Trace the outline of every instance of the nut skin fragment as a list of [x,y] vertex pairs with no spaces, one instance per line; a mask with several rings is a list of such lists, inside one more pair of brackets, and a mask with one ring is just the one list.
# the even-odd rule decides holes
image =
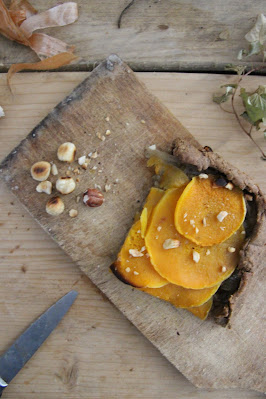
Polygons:
[[97,189],[88,189],[83,195],[83,203],[88,206],[91,207],[98,207],[102,205],[105,199],[104,198],[103,194]]
[[43,161],[42,161],[35,163],[31,168],[31,175],[34,180],[39,181],[45,181],[49,177],[51,169],[51,166],[49,162]]
[[66,143],[61,144],[58,149],[57,152],[57,156],[59,160],[64,162],[68,162],[70,163],[74,161],[76,152],[76,147],[73,143],[69,142],[64,142]]
[[64,208],[64,204],[62,200],[59,196],[57,196],[49,199],[46,205],[46,211],[49,215],[56,216],[57,216],[63,213],[65,206]]
[[60,193],[65,195],[70,193],[73,192],[76,186],[75,182],[73,178],[66,176],[68,177],[63,177],[59,178],[56,182],[56,188]]
[[37,185],[36,190],[37,192],[42,193],[44,192],[45,193],[49,195],[51,194],[52,190],[52,183],[49,181],[44,181],[42,182],[41,182]]

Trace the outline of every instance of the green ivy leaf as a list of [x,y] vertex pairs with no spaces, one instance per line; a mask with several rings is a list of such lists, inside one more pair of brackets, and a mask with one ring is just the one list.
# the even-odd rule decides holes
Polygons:
[[249,93],[243,88],[241,88],[240,93],[243,103],[246,112],[242,116],[246,119],[253,125],[258,127],[260,123],[266,119],[266,86],[259,86],[255,93]]
[[236,89],[238,85],[236,84],[224,84],[226,85],[222,85],[221,88],[226,88],[225,93],[224,93],[221,95],[214,95],[213,97],[213,101],[218,104],[224,103],[224,102],[228,101],[229,97],[233,94],[235,87]]

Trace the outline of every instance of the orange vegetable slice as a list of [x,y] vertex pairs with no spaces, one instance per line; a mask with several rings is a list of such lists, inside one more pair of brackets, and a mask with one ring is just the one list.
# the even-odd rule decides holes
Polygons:
[[202,305],[198,307],[192,307],[185,309],[192,313],[197,317],[201,319],[201,320],[205,320],[207,317],[212,306],[213,300],[211,297],[207,302]]
[[150,261],[145,248],[145,244],[144,240],[141,236],[141,225],[139,220],[131,228],[115,263],[111,268],[114,274],[122,281],[136,287],[144,287],[157,288],[168,284],[168,281],[159,275],[155,270]]
[[148,223],[149,220],[152,212],[154,208],[162,197],[164,195],[164,191],[154,187],[152,187],[147,197],[140,217],[141,225],[141,234],[142,238],[144,238]]
[[154,207],[162,197],[165,191],[152,187],[144,205],[144,211],[141,212],[140,220],[136,221],[131,228],[118,256],[118,259],[111,268],[115,275],[123,281],[135,287],[149,287],[154,288],[161,287],[169,283],[157,273],[150,262],[149,257],[145,248],[145,243],[143,238],[148,222]]
[[189,182],[189,178],[182,170],[177,167],[173,165],[169,164],[156,156],[153,156],[148,160],[147,165],[149,167],[154,167],[156,174],[160,176],[160,188],[166,189],[179,187]]
[[245,219],[246,209],[243,193],[240,189],[235,187],[231,190],[221,187],[214,186],[214,179],[212,175],[207,178],[194,177],[190,183],[186,187],[177,203],[175,213],[175,226],[178,232],[195,243],[202,246],[211,246],[225,241],[235,232],[239,229]]
[[[201,289],[211,287],[220,283],[231,275],[238,263],[239,257],[239,250],[241,247],[244,239],[243,228],[242,226],[227,240],[220,244],[210,247],[204,247],[197,245],[182,235],[178,233],[174,225],[174,218],[176,205],[185,187],[167,190],[166,192],[153,211],[149,225],[145,237],[145,245],[150,257],[151,262],[157,272],[164,278],[173,284],[179,285],[185,288],[196,289]],[[179,246],[171,249],[165,249],[164,246],[167,240],[172,240],[174,243],[179,242]]]
[[215,293],[219,289],[219,284],[213,287],[199,290],[189,289],[184,288],[173,284],[168,284],[160,288],[143,288],[140,290],[150,295],[154,296],[163,300],[169,302],[176,307],[181,308],[197,307],[200,306],[209,300]]

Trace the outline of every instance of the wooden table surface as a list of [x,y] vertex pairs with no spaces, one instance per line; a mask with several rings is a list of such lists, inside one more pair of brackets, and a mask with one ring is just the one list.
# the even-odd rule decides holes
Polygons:
[[[56,28],[46,29],[45,33],[49,34],[76,46],[76,54],[81,58],[78,62],[64,69],[71,70],[88,70],[112,53],[116,53],[136,71],[223,71],[226,64],[231,63],[239,63],[236,58],[240,48],[247,48],[244,36],[253,26],[258,14],[265,12],[265,0],[216,0],[211,2],[207,0],[136,0],[123,16],[120,30],[117,25],[120,13],[129,4],[131,0],[76,0],[79,8],[79,19],[72,25]],[[5,71],[11,63],[38,61],[37,57],[29,48],[10,41],[4,37],[0,37],[0,70]],[[43,11],[56,4],[56,0],[30,0],[37,10]],[[259,57],[253,57],[244,61],[250,65],[255,61],[260,61]]]
[[[0,229],[1,282],[0,299],[1,322],[0,327],[0,351],[4,351],[30,323],[60,297],[71,289],[76,289],[79,293],[78,298],[68,314],[40,349],[6,389],[3,397],[17,399],[26,399],[88,398],[92,399],[133,398],[183,398],[225,399],[262,398],[262,394],[246,390],[232,390],[206,391],[198,390],[180,374],[90,282],[26,212],[5,185],[1,182],[0,202],[1,206]],[[159,97],[202,144],[208,144],[226,158],[255,177],[256,181],[265,189],[265,180],[262,172],[263,164],[256,150],[242,132],[231,114],[225,113],[210,99],[218,85],[232,81],[232,76],[179,73],[138,73],[140,78],[154,94]],[[1,159],[11,151],[42,118],[81,81],[88,75],[84,72],[61,73],[36,73],[18,74],[13,81],[13,95],[7,90],[5,73],[0,76],[0,103],[5,109],[6,117],[0,120]],[[250,88],[265,83],[266,77],[248,77],[247,84]],[[258,141],[263,145],[263,135]]]

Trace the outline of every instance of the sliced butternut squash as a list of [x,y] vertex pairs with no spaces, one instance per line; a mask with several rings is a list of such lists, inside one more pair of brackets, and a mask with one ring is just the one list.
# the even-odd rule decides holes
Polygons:
[[177,203],[175,213],[175,226],[178,232],[195,243],[202,246],[211,246],[223,242],[229,238],[233,233],[237,231],[244,221],[246,210],[243,193],[240,189],[235,187],[231,191],[223,187],[218,187],[214,185],[214,177],[203,174],[204,178],[198,177],[194,177],[190,183],[186,187]]
[[186,231],[183,236],[177,231],[174,225],[174,219],[176,204],[185,188],[168,189],[153,211],[145,237],[145,245],[150,256],[151,262],[157,272],[164,278],[173,284],[179,285],[185,288],[196,289],[201,289],[211,287],[220,283],[231,275],[237,265],[239,258],[239,251],[244,239],[243,228],[242,226],[227,240],[220,244],[210,247],[203,247],[195,244],[186,238]]
[[111,269],[115,275],[123,281],[135,287],[146,287],[155,288],[162,287],[169,282],[158,274],[150,262],[149,257],[145,248],[145,243],[140,231],[141,226],[140,221],[136,221],[133,225],[129,232],[127,237],[119,254],[117,260]]
[[140,217],[141,225],[141,236],[144,238],[148,223],[149,219],[154,208],[157,204],[164,194],[164,191],[160,189],[153,187],[152,187],[147,197]]
[[213,300],[211,297],[207,302],[202,305],[198,307],[192,307],[185,309],[192,313],[197,317],[201,319],[201,320],[205,320],[207,317],[212,306]]
[[149,167],[154,167],[156,174],[160,176],[160,188],[166,189],[179,187],[189,182],[189,178],[182,170],[175,166],[167,163],[158,157],[153,156],[148,160],[147,165]]
[[195,307],[200,306],[209,300],[215,293],[218,289],[219,285],[209,288],[199,290],[189,289],[184,288],[173,284],[168,284],[160,288],[144,288],[140,289],[140,290],[165,301],[169,302],[176,307],[182,308]]

